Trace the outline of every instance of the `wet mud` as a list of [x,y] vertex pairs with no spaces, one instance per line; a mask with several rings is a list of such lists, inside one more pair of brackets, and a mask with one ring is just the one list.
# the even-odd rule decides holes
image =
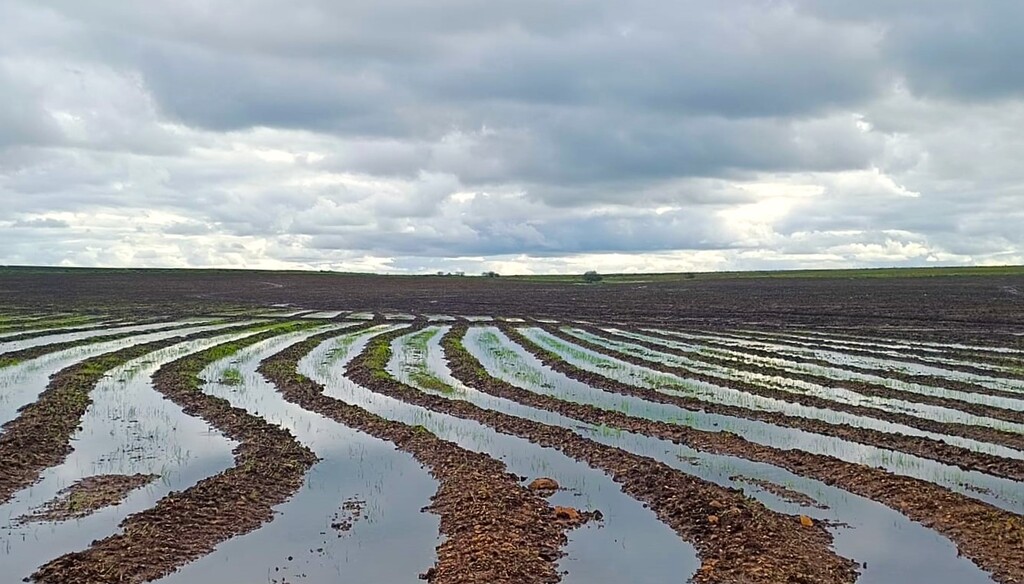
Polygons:
[[138,473],[133,475],[100,475],[83,478],[59,492],[57,497],[18,519],[21,523],[65,521],[85,517],[101,509],[121,502],[132,490],[146,485],[159,478],[159,475]]

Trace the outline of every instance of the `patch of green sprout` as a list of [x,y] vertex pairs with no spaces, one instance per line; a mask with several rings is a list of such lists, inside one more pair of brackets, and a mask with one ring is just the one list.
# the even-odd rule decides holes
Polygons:
[[429,348],[429,343],[441,333],[442,329],[434,327],[430,327],[414,334],[403,337],[398,341],[402,344],[405,356],[410,358],[405,364],[408,369],[408,376],[410,381],[421,389],[448,394],[454,393],[455,389],[435,375],[430,369],[427,360]]
[[0,357],[0,368],[11,367],[19,364],[25,361],[21,359],[10,357]]
[[221,374],[220,379],[217,381],[221,384],[231,386],[237,386],[243,384],[244,380],[240,370],[237,368],[232,367],[224,370]]

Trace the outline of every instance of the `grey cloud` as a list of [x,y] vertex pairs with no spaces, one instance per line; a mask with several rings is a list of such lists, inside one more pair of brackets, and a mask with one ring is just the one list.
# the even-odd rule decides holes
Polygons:
[[914,91],[920,94],[971,100],[987,100],[1021,96],[1024,92],[1024,79],[1019,66],[1024,57],[1024,37],[1020,36],[1019,24],[1024,21],[1024,5],[1013,0],[997,0],[965,3],[954,0],[911,0],[897,3],[873,0],[864,2],[820,1],[800,1],[801,8],[812,14],[828,17],[835,22],[856,22],[873,26],[884,34],[879,46],[890,68],[900,73]]
[[588,254],[642,254],[647,266],[695,265],[749,267],[939,261],[983,261],[1021,255],[1023,141],[1016,130],[1024,119],[1024,78],[1015,71],[1024,49],[1014,25],[1024,14],[1016,2],[777,2],[574,2],[442,0],[434,3],[306,0],[298,3],[256,0],[202,7],[189,2],[120,3],[60,0],[43,5],[16,0],[0,5],[0,224],[15,228],[0,234],[0,262],[379,267],[407,270],[483,256],[475,266],[517,261],[563,267]]
[[62,220],[50,218],[35,218],[37,219],[19,220],[12,223],[11,227],[23,229],[27,228],[32,229],[62,229],[70,227],[70,224]]

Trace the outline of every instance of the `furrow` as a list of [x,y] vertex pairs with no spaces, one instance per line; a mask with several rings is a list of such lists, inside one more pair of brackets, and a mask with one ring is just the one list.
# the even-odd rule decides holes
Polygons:
[[21,409],[17,417],[4,425],[0,440],[0,503],[7,502],[15,492],[36,482],[43,470],[61,463],[73,449],[70,442],[80,423],[82,416],[91,404],[90,393],[108,371],[132,359],[181,342],[250,330],[251,325],[233,328],[218,327],[187,335],[166,338],[132,346],[86,359],[63,369],[54,374],[46,388],[35,401]]
[[1015,470],[1004,459],[970,451],[937,441],[839,424],[831,424],[814,419],[709,402],[681,394],[670,394],[658,390],[656,384],[646,388],[631,377],[628,382],[615,379],[607,369],[585,369],[585,364],[566,361],[561,354],[538,344],[509,326],[502,331],[553,370],[575,380],[610,393],[639,398],[645,401],[680,408],[680,421],[690,425],[703,422],[707,428],[741,432],[750,439],[781,448],[796,448],[839,457],[850,462],[886,467],[890,471],[903,473],[920,473],[922,478],[943,483],[950,488],[962,480],[969,490],[977,490],[980,494],[995,493],[1015,510],[1024,510],[1024,504],[1017,477],[1007,475]]
[[287,431],[232,406],[225,400],[201,393],[199,375],[204,367],[243,348],[278,335],[310,327],[311,323],[283,323],[243,339],[217,345],[202,352],[184,357],[161,367],[153,377],[153,387],[189,415],[200,418],[239,444],[234,451],[235,465],[180,492],[172,493],[161,499],[151,508],[127,517],[120,525],[122,532],[93,542],[86,550],[66,554],[45,564],[30,577],[34,582],[72,584],[131,583],[146,582],[167,574],[179,566],[210,553],[217,543],[255,529],[273,517],[272,507],[285,501],[301,486],[306,472],[316,461],[315,455],[296,441]]
[[641,333],[614,327],[607,327],[599,330],[614,337],[628,340],[644,347],[716,367],[795,379],[830,387],[838,387],[871,396],[901,399],[939,406],[947,405],[980,416],[1024,424],[1024,399],[1011,393],[1003,395],[972,393],[912,383],[889,378],[831,367],[752,355],[737,351],[711,350],[698,344],[686,343],[649,331]]
[[[518,436],[540,445],[553,448],[606,473],[621,484],[624,492],[648,504],[657,515],[697,549],[702,565],[693,581],[741,582],[764,581],[846,582],[855,579],[854,564],[830,551],[831,535],[819,525],[804,527],[796,517],[776,513],[737,492],[683,473],[661,462],[584,438],[569,430],[481,408],[469,402],[453,400],[392,381],[383,384],[381,374],[390,358],[390,338],[383,335],[369,344],[367,370],[349,369],[374,391],[404,402],[463,419],[475,420],[502,433]],[[749,553],[739,557],[728,551],[744,547]]]
[[1024,453],[1016,448],[1024,436],[988,428],[941,422],[883,411],[876,408],[846,404],[814,396],[794,394],[789,392],[760,386],[741,380],[725,379],[692,369],[658,363],[650,354],[642,357],[618,351],[612,356],[607,354],[608,348],[571,336],[572,340],[546,329],[526,329],[527,335],[560,351],[570,351],[598,369],[613,367],[624,377],[673,394],[695,397],[703,401],[785,414],[818,420],[833,425],[844,425],[881,431],[892,435],[905,434],[949,443],[957,447],[1000,460],[1008,471],[1024,476]]
[[618,340],[577,328],[564,327],[552,333],[566,339],[566,334],[575,343],[594,351],[612,351],[628,362],[683,377],[743,391],[748,394],[831,412],[838,418],[844,412],[862,418],[880,420],[943,436],[953,436],[1005,446],[1019,451],[1024,448],[1024,424],[974,414],[955,408],[952,403],[930,404],[905,399],[906,395],[897,397],[870,395],[862,390],[858,391],[801,379],[788,375],[773,375],[766,372],[741,370],[714,365],[685,356],[656,349],[632,340]]
[[[386,419],[358,406],[325,395],[323,385],[298,372],[300,358],[321,345],[334,345],[322,335],[294,345],[262,363],[260,371],[274,382],[288,401],[377,438],[391,442],[424,464],[440,484],[429,509],[441,517],[440,531],[447,538],[437,548],[437,563],[422,576],[434,584],[465,583],[483,581],[499,583],[546,583],[559,581],[555,563],[566,540],[565,531],[573,526],[557,520],[554,510],[540,497],[519,484],[518,477],[507,473],[504,464],[483,454],[472,452],[438,437],[426,429]],[[347,366],[355,382],[377,379],[361,364],[365,356],[361,355]],[[347,353],[359,340],[353,337],[330,351]]]
[[[1019,551],[1024,540],[1006,549],[1000,536],[1006,525],[1021,525],[1021,516],[977,501],[922,480],[899,476],[877,469],[849,463],[830,456],[815,455],[792,449],[776,449],[752,443],[732,433],[699,431],[685,426],[640,418],[586,404],[576,403],[535,392],[494,377],[463,344],[463,327],[451,331],[444,340],[443,345],[452,373],[468,386],[490,395],[548,411],[558,412],[579,421],[645,435],[688,446],[698,451],[731,456],[783,467],[792,472],[880,502],[916,521],[934,528],[953,540],[961,550],[983,568],[995,572],[999,581],[1013,581],[1021,576],[1022,566],[1004,560]],[[495,364],[502,362],[507,367],[516,356],[491,343],[491,362],[499,369],[521,373],[524,367],[503,368]],[[909,530],[899,525],[896,539],[907,554],[916,555],[906,547],[915,544]],[[876,542],[885,539],[885,526],[869,526],[867,537]],[[837,515],[834,520],[857,524],[864,510],[858,508],[854,515]],[[919,551],[933,562],[942,562],[942,557],[924,550]],[[961,518],[956,526],[947,525],[949,515]],[[948,568],[930,575],[949,578]],[[903,571],[894,581],[901,581],[910,574]],[[872,556],[870,565],[879,565],[878,558]],[[537,368],[530,368],[533,375],[543,375]],[[841,497],[832,497],[826,502],[843,501]],[[878,549],[874,546],[867,546],[866,554]],[[982,516],[987,522],[982,524],[977,521]],[[927,581],[940,581],[926,575]],[[954,581],[967,581],[964,576]],[[881,523],[892,521],[883,517]]]

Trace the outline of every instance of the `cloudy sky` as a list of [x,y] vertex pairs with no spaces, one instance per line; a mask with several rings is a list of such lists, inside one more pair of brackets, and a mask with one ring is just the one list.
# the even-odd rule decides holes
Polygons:
[[1024,263],[1024,4],[1018,0],[705,1],[673,0],[345,0],[206,0],[4,0],[0,8],[0,264],[301,268],[399,272],[494,269],[504,273],[700,270],[771,268]]

